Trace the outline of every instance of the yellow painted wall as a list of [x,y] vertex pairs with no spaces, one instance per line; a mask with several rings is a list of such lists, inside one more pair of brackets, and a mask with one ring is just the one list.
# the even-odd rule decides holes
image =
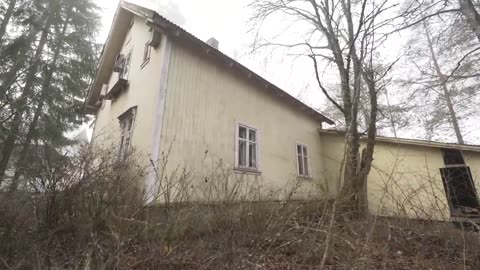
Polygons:
[[[117,41],[123,43],[122,53],[133,52],[130,69],[128,90],[113,101],[107,101],[97,114],[92,142],[118,145],[120,132],[117,117],[133,106],[138,106],[132,144],[143,162],[148,162],[154,142],[153,133],[155,124],[160,121],[154,116],[158,109],[161,81],[167,79],[167,91],[160,139],[158,168],[161,177],[177,180],[187,173],[189,179],[195,179],[185,186],[201,199],[213,199],[212,190],[225,196],[232,187],[241,184],[238,190],[256,199],[311,199],[333,197],[337,194],[340,163],[343,157],[344,137],[318,133],[320,123],[243,77],[238,76],[226,65],[212,61],[209,57],[175,42],[172,43],[170,61],[163,60],[167,45],[165,37],[157,50],[152,49],[149,63],[142,68],[144,44],[150,39],[151,33],[143,20],[136,17],[131,31],[125,40]],[[396,215],[420,218],[449,219],[449,211],[439,169],[444,166],[439,148],[377,142],[373,166],[368,183],[368,193],[370,212],[382,215]],[[261,175],[246,174],[233,171],[235,156],[235,136],[237,123],[258,129],[259,167]],[[307,145],[310,157],[309,162],[312,180],[297,178],[296,143]],[[480,154],[472,152],[464,152],[467,164],[471,167],[476,187],[480,187]],[[169,63],[168,77],[161,78],[162,66]],[[112,73],[109,85],[110,89],[117,79],[117,73]],[[178,182],[173,189],[180,189]]]
[[[373,165],[368,180],[368,196],[370,213],[388,216],[399,216],[424,219],[450,220],[450,213],[439,168],[445,167],[440,148],[381,142],[376,142]],[[338,179],[339,168],[342,157],[343,136],[322,134],[322,142],[324,146],[324,164],[326,168],[326,176]],[[480,164],[480,154],[472,152],[464,152],[466,163],[471,168],[477,190],[479,186]]]
[[[159,90],[161,78],[162,53],[165,46],[165,40],[163,40],[160,46],[156,49],[151,48],[150,61],[142,68],[144,48],[145,43],[151,39],[150,27],[145,24],[145,20],[138,17],[134,16],[134,23],[129,33],[125,39],[117,41],[123,43],[121,53],[127,55],[130,50],[132,52],[129,75],[128,78],[129,86],[127,91],[121,94],[113,101],[105,101],[104,107],[100,109],[96,116],[96,120],[93,135],[93,143],[111,144],[118,145],[119,143],[120,127],[118,117],[132,107],[137,105],[137,110],[134,129],[133,133],[132,146],[136,151],[142,162],[148,162],[148,155],[151,154],[152,144],[152,135],[154,123],[154,111]],[[118,79],[118,73],[113,73],[112,69],[112,74],[110,78],[109,89],[113,86]]]
[[[161,152],[165,153],[169,152],[168,164],[171,171],[182,167],[194,173],[200,184],[206,186],[212,178],[211,173],[219,171],[219,167],[232,169],[234,165],[236,124],[240,123],[258,129],[259,135],[259,150],[260,176],[244,175],[246,180],[263,187],[262,196],[266,199],[272,198],[283,199],[297,184],[298,186],[292,198],[318,198],[321,193],[319,188],[324,182],[321,154],[322,148],[318,132],[320,123],[248,80],[233,73],[227,66],[214,62],[200,52],[191,50],[174,41],[172,48],[161,145]],[[313,180],[297,179],[296,143],[306,144],[310,152],[310,163]],[[243,176],[241,173],[234,173],[232,178]],[[195,187],[197,195],[200,191],[203,187]],[[230,179],[231,182],[239,181]]]

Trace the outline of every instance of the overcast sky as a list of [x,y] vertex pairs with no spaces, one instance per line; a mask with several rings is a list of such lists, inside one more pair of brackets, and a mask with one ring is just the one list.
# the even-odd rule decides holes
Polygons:
[[[305,103],[321,111],[325,111],[325,99],[315,82],[311,60],[288,55],[289,52],[277,51],[273,54],[267,53],[258,53],[252,56],[250,46],[253,41],[254,33],[250,32],[248,21],[252,13],[248,6],[249,0],[128,0],[133,3],[155,10],[161,15],[181,26],[189,32],[204,41],[214,36],[220,43],[220,50]],[[98,39],[99,44],[105,42],[118,4],[118,0],[95,0],[102,9],[102,29]],[[402,52],[402,47],[406,38],[401,34],[388,42],[386,51],[381,54],[395,60]],[[471,143],[480,144],[480,123],[470,123],[466,136]],[[422,138],[422,130],[410,130],[399,131],[399,136],[403,137]],[[449,141],[454,141],[453,136],[447,135],[443,136],[437,136],[436,140]],[[279,35],[284,29],[275,29],[276,25],[272,25],[270,29],[265,30]],[[326,66],[324,76],[329,76],[330,71],[333,75],[335,70]]]

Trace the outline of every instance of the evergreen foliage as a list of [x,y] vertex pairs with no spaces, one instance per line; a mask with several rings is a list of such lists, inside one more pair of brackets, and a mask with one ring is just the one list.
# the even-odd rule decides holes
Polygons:
[[[21,174],[27,152],[31,144],[45,144],[55,146],[62,146],[70,143],[69,139],[65,137],[66,133],[76,128],[86,120],[82,114],[83,101],[89,84],[95,74],[95,65],[100,46],[94,42],[100,25],[99,9],[93,0],[5,0],[0,3],[0,54],[2,61],[0,68],[0,184],[5,181],[5,171],[15,163],[15,179]],[[2,25],[5,25],[5,33],[1,34]]]

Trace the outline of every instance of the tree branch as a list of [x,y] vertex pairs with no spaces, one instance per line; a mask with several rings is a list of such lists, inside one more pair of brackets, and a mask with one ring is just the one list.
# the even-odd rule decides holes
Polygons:
[[331,97],[326,89],[321,82],[318,70],[318,64],[316,59],[314,55],[312,50],[312,55],[309,55],[309,57],[313,60],[315,73],[316,79],[319,86],[322,91],[329,101],[338,109],[343,113],[345,113],[345,111],[343,107],[339,104]]

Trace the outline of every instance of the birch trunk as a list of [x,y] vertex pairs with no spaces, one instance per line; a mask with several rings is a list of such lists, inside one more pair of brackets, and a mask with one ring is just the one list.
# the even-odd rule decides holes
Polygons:
[[429,49],[431,54],[432,62],[433,62],[440,86],[443,92],[449,113],[451,122],[455,132],[457,140],[459,144],[464,144],[464,140],[461,132],[456,114],[453,103],[451,99],[451,95],[449,90],[446,84],[447,77],[442,72],[439,64],[433,47],[433,43],[431,37],[431,36],[427,25],[425,21],[423,25],[425,30]]

